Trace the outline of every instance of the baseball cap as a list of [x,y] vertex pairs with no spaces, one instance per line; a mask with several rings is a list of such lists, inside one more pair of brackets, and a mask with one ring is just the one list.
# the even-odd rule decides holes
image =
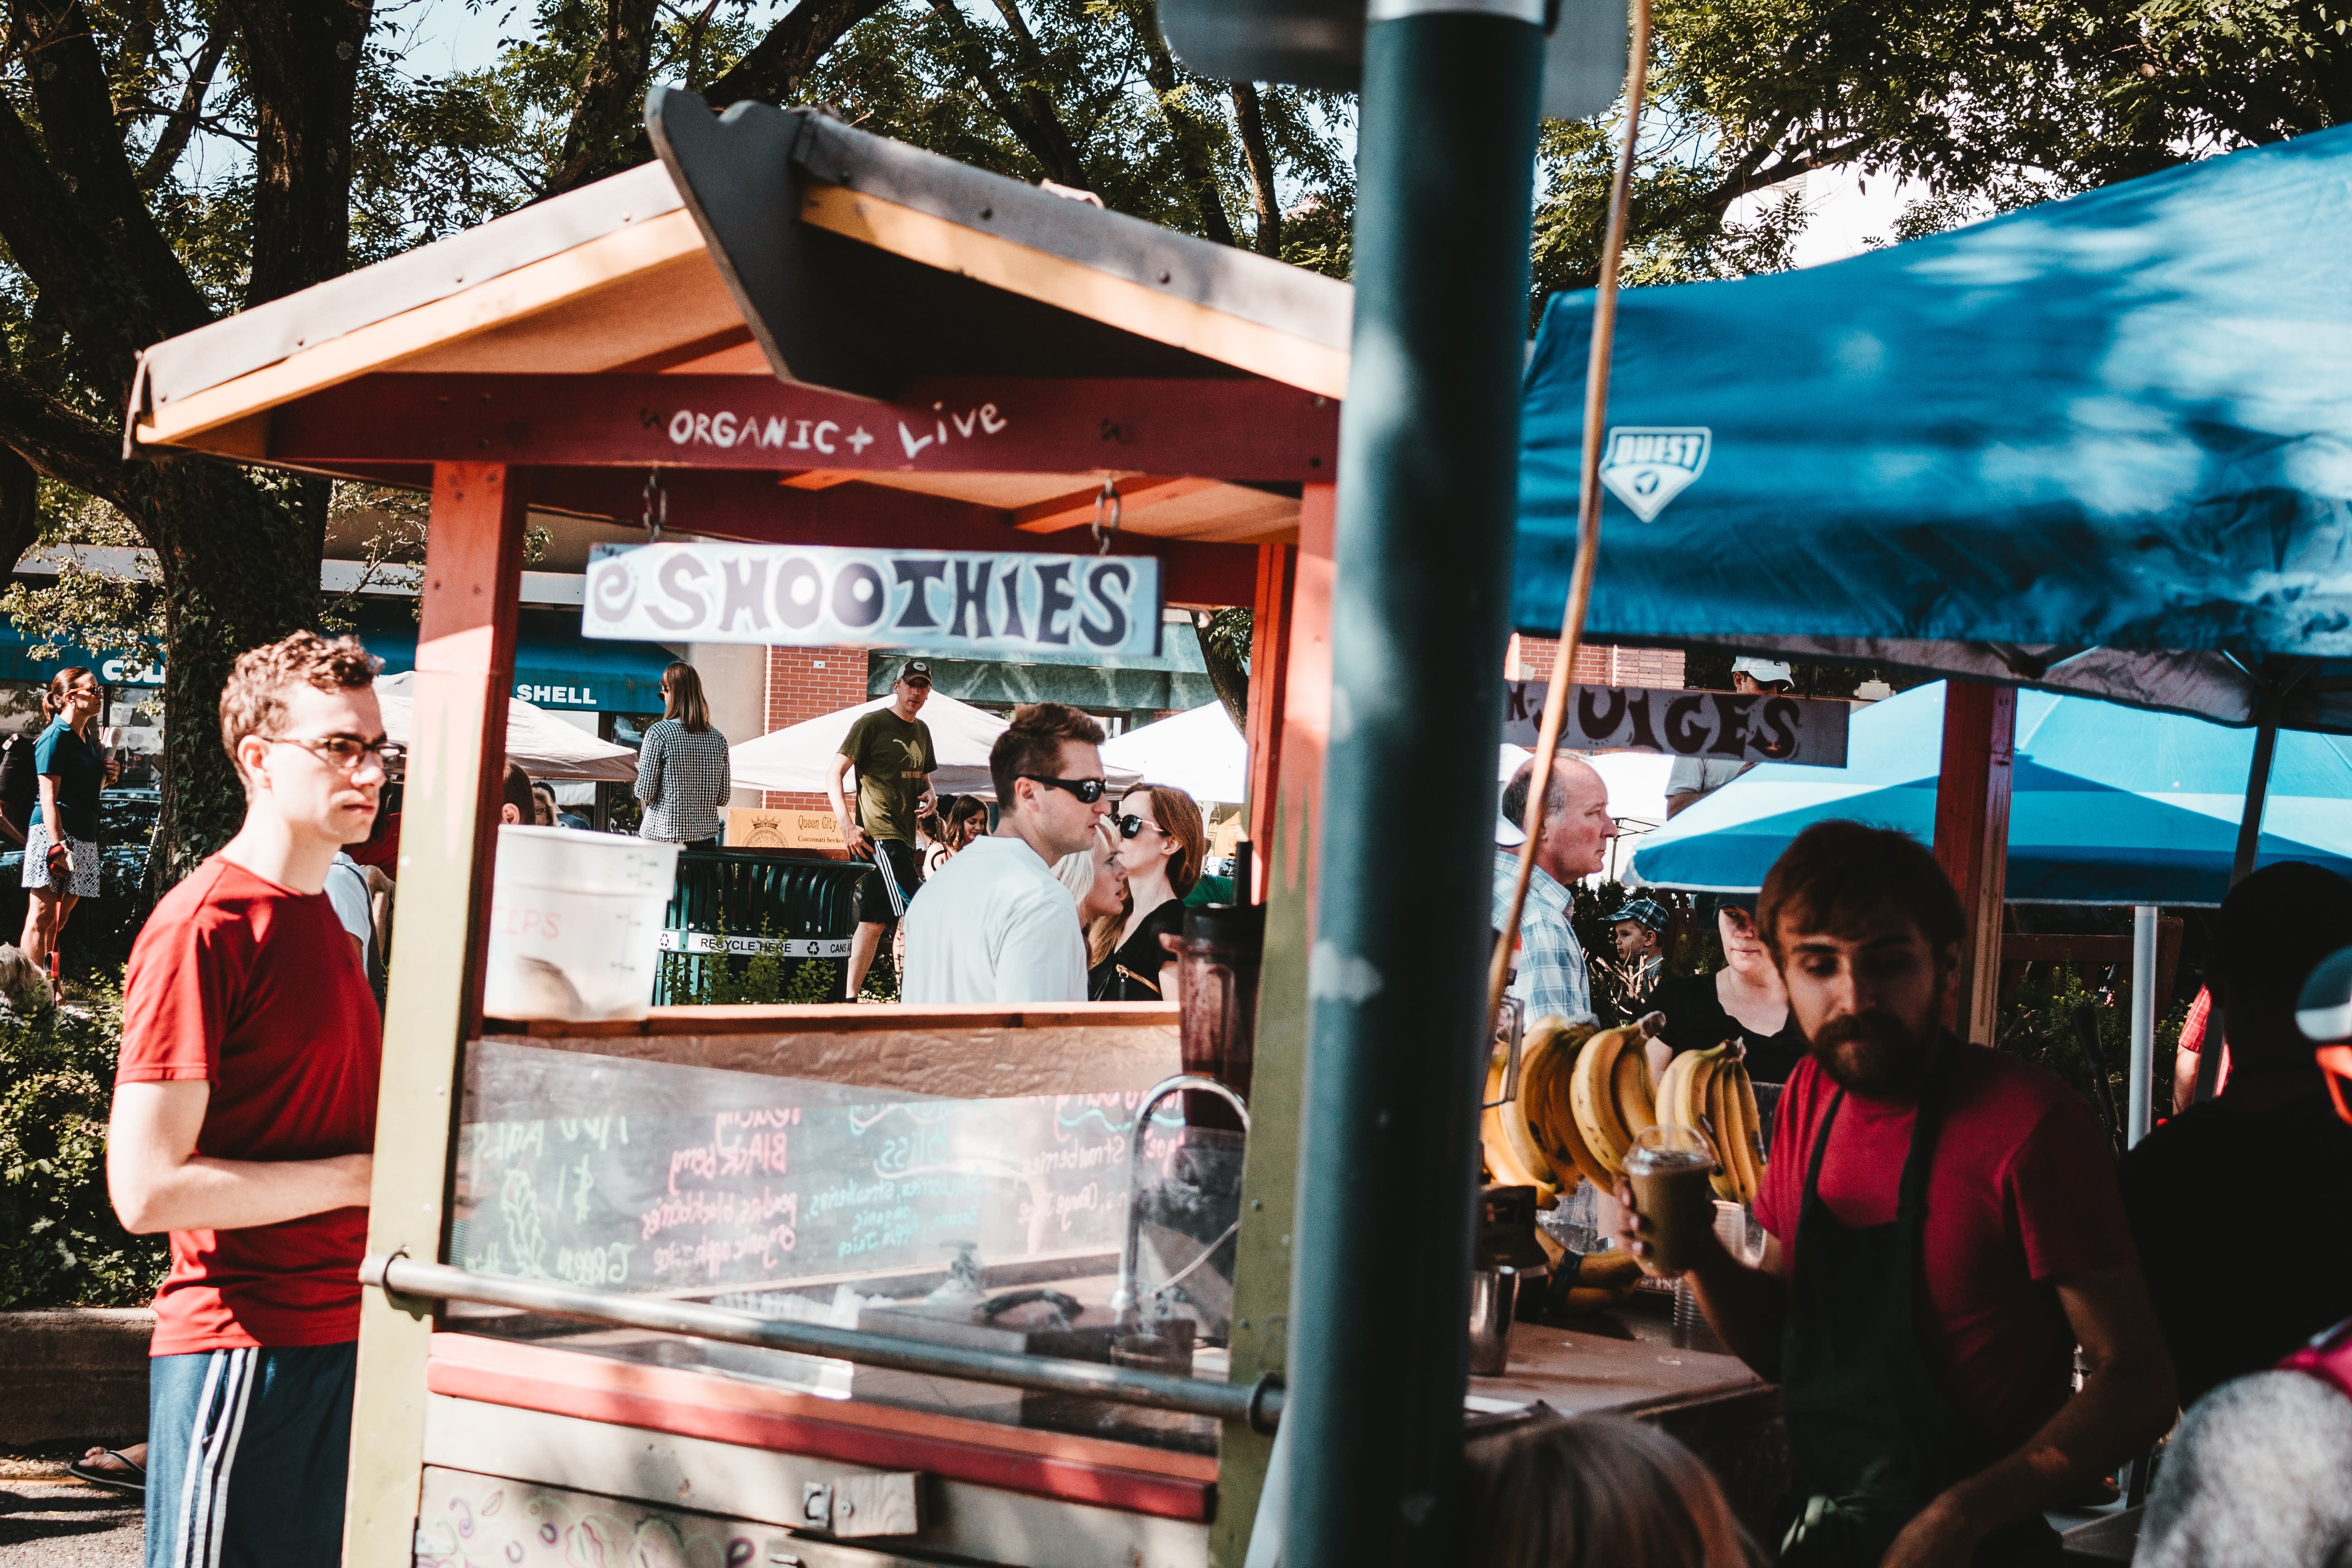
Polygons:
[[899,681],[919,681],[929,685],[932,679],[930,668],[926,660],[910,658],[903,664],[896,678]]
[[1495,833],[1495,843],[1500,847],[1516,847],[1525,843],[1526,835],[1522,828],[1499,813],[1496,817]]
[[1631,900],[1610,917],[1612,924],[1627,921],[1637,923],[1654,932],[1662,932],[1669,921],[1668,912],[1654,900],[1647,898]]
[[1790,663],[1756,657],[1741,657],[1734,660],[1732,670],[1733,675],[1748,674],[1760,683],[1794,681]]

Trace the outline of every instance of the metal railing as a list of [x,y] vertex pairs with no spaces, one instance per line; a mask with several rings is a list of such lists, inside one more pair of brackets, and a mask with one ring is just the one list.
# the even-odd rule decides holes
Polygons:
[[706,1304],[482,1274],[397,1255],[369,1255],[361,1265],[360,1281],[397,1297],[479,1303],[604,1325],[668,1332],[883,1368],[1098,1399],[1245,1423],[1262,1434],[1276,1431],[1285,1404],[1282,1384],[1272,1373],[1242,1386],[1066,1358],[1011,1354],[786,1320]]

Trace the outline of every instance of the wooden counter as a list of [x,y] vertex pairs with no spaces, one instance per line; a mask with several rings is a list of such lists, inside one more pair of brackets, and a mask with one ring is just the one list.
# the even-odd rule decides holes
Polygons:
[[1789,1457],[1777,1386],[1759,1377],[1735,1356],[1675,1345],[1670,1298],[1643,1294],[1608,1313],[1556,1325],[1519,1322],[1513,1326],[1509,1365],[1503,1375],[1470,1379],[1473,1400],[1514,1405],[1539,1401],[1563,1415],[1610,1414],[1634,1416],[1658,1426],[1696,1451],[1723,1484],[1744,1524],[1760,1540],[1768,1538],[1774,1510],[1790,1482]]

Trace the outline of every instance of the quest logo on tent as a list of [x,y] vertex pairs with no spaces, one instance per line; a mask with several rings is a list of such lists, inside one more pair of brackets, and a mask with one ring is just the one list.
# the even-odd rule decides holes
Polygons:
[[1711,430],[1706,427],[1643,427],[1612,426],[1600,467],[1601,481],[1644,522],[1651,521],[1678,494],[1701,477],[1711,448]]
[[780,646],[868,646],[990,658],[1026,650],[1146,657],[1159,653],[1161,619],[1160,563],[1156,557],[765,545],[699,542],[629,546],[598,545],[592,552],[583,611],[583,637],[662,642],[727,642]]

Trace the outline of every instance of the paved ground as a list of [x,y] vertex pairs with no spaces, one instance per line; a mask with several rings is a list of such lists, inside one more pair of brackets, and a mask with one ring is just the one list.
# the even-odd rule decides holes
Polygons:
[[65,1474],[63,1462],[0,1458],[0,1568],[141,1568],[143,1550],[143,1525],[141,1500],[133,1496],[85,1484]]

